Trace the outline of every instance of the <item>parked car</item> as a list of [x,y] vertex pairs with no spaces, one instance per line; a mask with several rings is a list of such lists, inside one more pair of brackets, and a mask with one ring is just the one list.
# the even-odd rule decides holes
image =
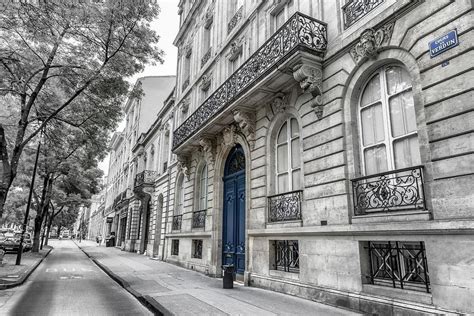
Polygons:
[[32,249],[32,241],[31,234],[29,233],[25,233],[24,238],[24,251],[27,251]]
[[[14,252],[18,252],[20,245],[20,243],[21,233],[6,233],[5,236],[6,238],[3,244],[3,248],[6,252],[10,251]],[[23,248],[25,247],[25,243],[23,243]]]

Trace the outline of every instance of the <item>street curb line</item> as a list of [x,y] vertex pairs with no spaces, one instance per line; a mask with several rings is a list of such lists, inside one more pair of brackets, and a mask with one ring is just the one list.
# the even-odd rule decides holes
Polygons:
[[36,269],[43,261],[49,254],[54,248],[52,246],[47,253],[40,260],[27,270],[19,280],[15,282],[7,284],[4,284],[0,285],[0,290],[8,289],[16,287],[22,285]]
[[74,241],[74,242],[83,253],[89,258],[102,270],[113,280],[128,292],[132,295],[143,305],[148,309],[155,315],[162,316],[170,316],[175,314],[172,313],[164,307],[152,297],[148,295],[144,295],[132,288],[128,282],[113,272],[107,267],[98,260],[85,251],[85,250]]

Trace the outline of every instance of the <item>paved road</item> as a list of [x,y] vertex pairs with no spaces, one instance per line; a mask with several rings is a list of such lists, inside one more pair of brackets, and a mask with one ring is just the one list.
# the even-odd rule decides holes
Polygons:
[[55,248],[31,276],[24,285],[10,290],[0,291],[0,315],[91,315],[150,315],[152,314],[132,296],[112,280],[101,270],[70,240],[52,240],[51,245]]

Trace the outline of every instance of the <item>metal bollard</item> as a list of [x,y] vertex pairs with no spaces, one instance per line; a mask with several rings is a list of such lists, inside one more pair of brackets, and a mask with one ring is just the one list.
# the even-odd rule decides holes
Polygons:
[[233,288],[234,274],[234,266],[232,265],[224,265],[222,266],[223,270],[223,288],[226,289],[231,289]]

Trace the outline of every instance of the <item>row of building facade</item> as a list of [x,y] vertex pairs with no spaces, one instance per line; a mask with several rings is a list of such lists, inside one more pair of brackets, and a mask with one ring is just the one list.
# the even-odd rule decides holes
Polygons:
[[[180,27],[174,44],[178,47],[177,75],[139,78],[134,88],[142,91],[141,97],[131,97],[124,106],[127,126],[112,137],[109,171],[102,212],[102,235],[116,234],[116,246],[126,251],[137,252],[220,278],[223,265],[233,264],[237,278],[247,285],[266,288],[368,313],[393,314],[474,313],[474,192],[474,115],[472,62],[474,42],[472,1],[350,0],[346,1],[272,0],[199,1],[181,0],[179,4]],[[430,44],[440,44],[446,34],[455,34],[457,42],[440,54],[431,52]]]

